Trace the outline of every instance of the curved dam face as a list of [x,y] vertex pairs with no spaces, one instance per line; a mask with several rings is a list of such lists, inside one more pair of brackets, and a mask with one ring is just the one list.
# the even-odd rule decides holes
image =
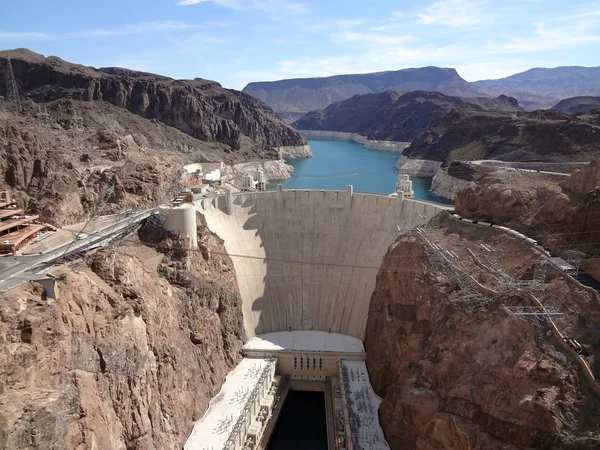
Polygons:
[[204,214],[209,228],[225,241],[225,246],[233,261],[243,302],[244,323],[248,336],[283,330],[322,330],[351,335],[363,339],[370,299],[382,259],[398,233],[422,224],[431,217],[447,207],[413,199],[404,199],[383,195],[353,193],[350,185],[347,191],[316,191],[297,190],[231,194],[197,201],[196,208]]

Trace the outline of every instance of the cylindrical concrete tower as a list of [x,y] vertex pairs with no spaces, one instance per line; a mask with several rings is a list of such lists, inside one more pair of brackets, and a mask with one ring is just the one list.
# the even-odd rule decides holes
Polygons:
[[197,238],[197,231],[196,210],[193,204],[185,204],[181,206],[169,209],[164,225],[165,230],[169,231],[176,234],[185,233],[191,238],[192,248],[196,249],[198,247]]

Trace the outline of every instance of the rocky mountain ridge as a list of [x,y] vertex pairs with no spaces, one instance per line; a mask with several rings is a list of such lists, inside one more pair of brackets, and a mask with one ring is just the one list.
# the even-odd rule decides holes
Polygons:
[[10,56],[18,90],[21,95],[41,104],[64,98],[87,101],[105,101],[150,120],[154,119],[174,127],[195,138],[203,141],[223,143],[235,151],[257,150],[270,159],[275,153],[274,149],[284,146],[300,146],[305,144],[303,137],[276,117],[270,108],[253,97],[240,92],[222,88],[219,83],[197,78],[193,80],[173,80],[166,77],[115,68],[106,68],[102,70],[70,63],[53,56],[47,58],[25,49],[0,52],[0,96],[6,96],[7,72],[6,58]]
[[455,108],[470,109],[478,111],[489,110],[512,111],[522,111],[516,100],[503,96],[494,99],[482,98],[462,98],[449,96],[436,92],[415,91],[406,93],[390,90],[382,93],[357,95],[345,100],[331,104],[323,110],[309,112],[291,125],[300,130],[321,130],[362,134],[371,140],[383,140],[407,142],[412,140],[421,132],[426,129],[433,120],[444,115]]
[[470,97],[485,95],[482,91],[472,86],[458,75],[454,68],[424,67],[365,74],[340,75],[321,78],[292,79],[269,82],[254,82],[247,85],[243,91],[267,103],[279,114],[286,119],[290,118],[297,119],[300,114],[315,110],[322,109],[333,103],[347,99],[357,94],[380,93],[387,90],[408,91],[425,91],[440,92],[447,95]]
[[405,157],[440,161],[494,159],[500,159],[506,161],[587,161],[600,157],[600,141],[597,136],[600,132],[600,114],[576,117],[551,111],[518,112],[510,113],[498,111],[476,111],[472,109],[457,109],[431,122],[428,129],[417,136],[403,153]]

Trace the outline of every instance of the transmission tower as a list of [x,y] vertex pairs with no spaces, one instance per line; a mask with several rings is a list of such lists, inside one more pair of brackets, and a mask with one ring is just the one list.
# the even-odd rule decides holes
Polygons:
[[21,110],[21,104],[19,95],[16,81],[10,57],[6,56],[7,64],[7,78],[6,82],[7,94],[7,101],[13,103],[17,106],[18,110]]

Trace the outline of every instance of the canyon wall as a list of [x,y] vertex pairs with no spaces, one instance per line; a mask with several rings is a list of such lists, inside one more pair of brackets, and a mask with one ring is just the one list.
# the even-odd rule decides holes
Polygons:
[[[514,450],[524,448],[585,450],[600,447],[600,399],[592,389],[575,360],[552,335],[546,326],[509,317],[500,305],[527,305],[527,300],[516,291],[490,295],[464,290],[448,279],[446,272],[428,262],[421,241],[409,234],[399,238],[384,258],[371,301],[365,336],[367,363],[373,387],[382,400],[380,418],[388,442],[394,450],[454,449],[469,450]],[[498,248],[506,269],[512,276],[518,277],[530,270],[537,257],[533,250],[491,230],[470,227],[456,222],[447,224],[442,221],[441,228],[433,233],[434,241],[455,252],[480,283],[493,287],[493,277],[474,262],[465,249],[469,249],[484,262],[479,242],[485,242]],[[596,361],[600,355],[597,330],[600,323],[600,302],[597,294],[583,289],[556,274],[547,278],[548,285],[541,299],[547,304],[570,313],[560,324],[562,331],[581,341],[590,351],[590,360]],[[595,367],[596,376],[600,375],[600,369]]]
[[384,151],[400,152],[409,146],[410,142],[385,141],[381,140],[370,140],[366,137],[356,133],[339,132],[335,131],[309,130],[300,130],[300,132],[306,139],[325,140],[335,140],[355,142],[361,144],[368,149]]
[[102,251],[89,259],[87,266],[55,271],[66,276],[66,281],[58,283],[59,299],[43,299],[40,285],[26,284],[0,296],[0,449],[12,450],[39,449],[105,449],[156,450],[181,448],[195,421],[202,416],[210,400],[218,392],[227,373],[239,360],[244,339],[241,305],[231,261],[224,253],[222,241],[199,225],[199,252],[187,255],[177,238],[157,242],[159,252],[132,239],[121,243],[118,252]]

